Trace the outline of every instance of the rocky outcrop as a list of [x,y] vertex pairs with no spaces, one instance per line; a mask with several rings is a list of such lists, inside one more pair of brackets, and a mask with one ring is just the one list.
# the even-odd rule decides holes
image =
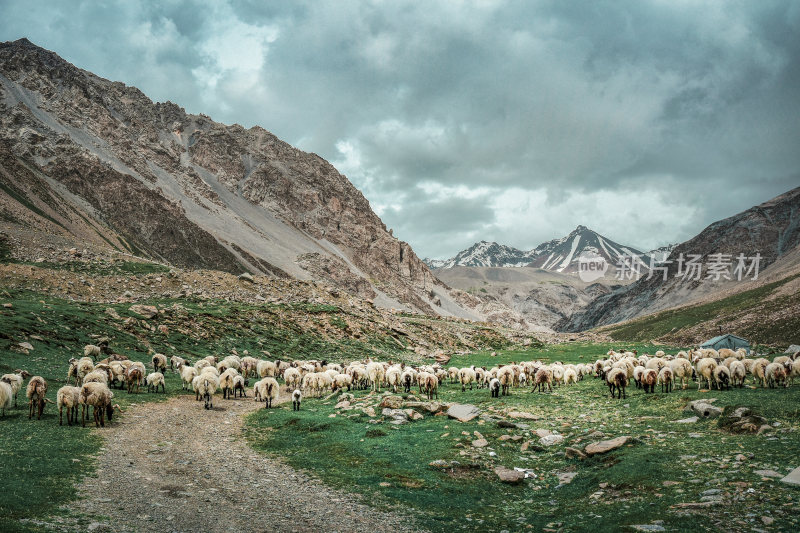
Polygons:
[[[23,39],[0,44],[0,206],[4,223],[57,232],[82,244],[86,241],[181,266],[266,274],[271,276],[323,280],[353,294],[375,299],[377,305],[404,307],[423,312],[475,318],[475,313],[461,308],[409,246],[393,237],[359,190],[322,157],[296,149],[260,127],[219,124],[204,115],[190,115],[175,103],[154,103],[136,88],[103,79],[72,65],[55,54]],[[20,173],[37,186],[13,189]]]

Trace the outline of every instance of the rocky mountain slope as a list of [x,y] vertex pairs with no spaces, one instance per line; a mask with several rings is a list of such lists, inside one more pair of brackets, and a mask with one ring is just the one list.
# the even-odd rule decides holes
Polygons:
[[534,330],[547,332],[552,330],[557,324],[581,310],[597,297],[609,293],[614,288],[608,284],[614,279],[603,279],[594,283],[584,283],[577,276],[528,267],[518,268],[456,266],[451,268],[437,269],[433,273],[448,285],[465,291],[472,295],[502,303],[522,315]]
[[[556,326],[565,331],[581,331],[600,325],[611,324],[693,302],[712,300],[760,287],[764,280],[786,279],[800,272],[797,261],[792,260],[800,243],[800,186],[766,202],[726,219],[713,223],[692,239],[675,247],[670,254],[668,262],[663,265],[666,270],[619,288],[594,300],[586,308]],[[758,279],[753,279],[756,269],[747,273],[758,253]],[[743,269],[738,277],[736,272],[739,254],[743,254]],[[700,267],[699,273],[686,264],[691,257]],[[719,276],[714,272],[718,268],[724,272]]]
[[22,228],[65,239],[79,246],[134,254],[182,267],[214,269],[234,273],[245,271],[269,276],[323,281],[380,305],[475,319],[486,318],[479,310],[462,307],[444,284],[437,280],[408,244],[395,239],[372,209],[364,196],[339,172],[319,156],[297,150],[260,127],[226,126],[203,115],[189,115],[175,103],[154,103],[136,88],[104,79],[75,67],[55,54],[23,39],[0,44],[0,230],[13,234]]

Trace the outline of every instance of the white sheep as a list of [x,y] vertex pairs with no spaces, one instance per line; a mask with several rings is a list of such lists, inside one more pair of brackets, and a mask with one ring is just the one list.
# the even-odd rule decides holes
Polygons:
[[491,378],[489,385],[490,394],[492,398],[499,398],[501,385],[499,378]]
[[462,387],[462,392],[466,391],[466,385],[470,385],[470,390],[473,390],[473,384],[476,380],[476,376],[475,372],[473,368],[466,367],[459,370],[459,381]]
[[187,364],[187,360],[177,355],[173,355],[170,359],[170,370],[179,372],[182,366]]
[[5,411],[7,408],[11,408],[13,402],[14,394],[10,384],[4,381],[0,381],[0,411],[3,417],[5,416]]
[[573,384],[577,384],[577,373],[575,369],[569,367],[565,369],[563,378],[565,385]]
[[57,392],[57,404],[59,411],[59,425],[63,425],[63,409],[67,408],[67,417],[68,425],[72,425],[73,422],[77,423],[78,407],[80,400],[80,396],[81,388],[67,385],[60,388]]
[[297,368],[293,367],[288,367],[284,372],[283,376],[285,382],[288,387],[294,389],[300,387],[302,379],[301,373]]
[[76,376],[77,374],[77,383],[82,384],[85,376],[89,373],[94,370],[94,364],[92,360],[87,357],[82,357],[77,363]]
[[206,373],[198,375],[194,380],[193,384],[196,394],[196,399],[203,398],[205,403],[204,404],[205,409],[213,409],[213,396],[219,387],[219,379],[212,374]]
[[661,386],[662,392],[670,393],[673,389],[674,383],[674,376],[672,370],[670,366],[664,366],[658,373],[657,381]]
[[274,401],[277,400],[279,393],[279,385],[276,379],[272,377],[266,377],[254,384],[254,394],[256,401],[265,401],[265,408],[271,408]]
[[731,362],[729,366],[731,377],[731,381],[734,386],[743,387],[745,382],[746,374],[746,367],[740,360],[736,360]]
[[17,395],[23,384],[25,379],[31,376],[27,371],[18,369],[13,372],[15,373],[6,374],[0,377],[0,381],[5,382],[10,385],[12,391],[14,407],[17,407]]
[[219,386],[222,390],[223,394],[223,399],[229,399],[232,395],[234,391],[234,377],[239,375],[238,371],[233,368],[229,368],[222,372],[219,377]]
[[380,387],[384,378],[385,372],[383,364],[379,362],[370,361],[366,366],[366,370],[373,392],[380,392]]
[[333,380],[333,390],[343,390],[346,386],[348,391],[350,391],[352,387],[352,377],[349,375],[340,373],[335,376]]
[[191,386],[193,379],[199,374],[197,369],[195,367],[184,364],[179,367],[180,374],[182,381],[182,389],[187,391],[187,388]]
[[300,390],[299,389],[295,389],[292,394],[292,402],[293,410],[295,411],[299,411],[301,402],[302,394]]
[[386,381],[389,387],[392,387],[394,393],[397,393],[398,386],[402,385],[401,381],[402,371],[399,366],[393,366],[387,371],[385,375]]
[[151,361],[155,372],[161,372],[162,374],[166,372],[167,364],[167,359],[165,355],[160,353],[156,353],[152,356]]
[[89,344],[89,345],[84,346],[84,357],[90,357],[95,361],[101,355],[102,351],[101,347],[96,345]]
[[724,387],[729,390],[731,381],[731,375],[730,371],[728,367],[720,364],[713,369],[714,382],[718,390],[722,390]]
[[763,388],[767,386],[766,368],[770,364],[768,360],[763,358],[760,358],[752,361],[750,371],[752,374],[755,382],[760,382]]
[[711,389],[712,387],[713,371],[718,365],[717,361],[714,358],[706,357],[698,360],[696,369],[698,380],[698,391],[702,386],[705,380],[708,384],[708,388]]
[[145,382],[147,386],[147,391],[150,392],[152,390],[157,393],[159,384],[165,394],[165,381],[163,373],[159,372],[154,372],[147,375],[145,379]]
[[774,363],[774,362],[767,365],[764,373],[766,381],[769,387],[773,388],[779,385],[783,385],[784,387],[788,387],[788,384],[786,368],[783,363]]

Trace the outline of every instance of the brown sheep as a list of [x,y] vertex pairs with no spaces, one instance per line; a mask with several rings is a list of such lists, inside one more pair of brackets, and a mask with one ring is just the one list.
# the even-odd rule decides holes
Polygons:
[[658,374],[656,370],[651,368],[652,369],[646,369],[641,379],[642,385],[644,389],[645,393],[654,393],[655,389],[658,379]]
[[540,368],[536,373],[534,378],[534,382],[533,386],[534,390],[539,390],[539,392],[543,392],[546,384],[550,392],[552,392],[552,372],[548,369],[544,368]]
[[46,402],[47,382],[40,376],[34,376],[29,382],[26,391],[26,396],[29,401],[29,419],[31,419],[35,409],[38,411],[37,419],[40,419]]

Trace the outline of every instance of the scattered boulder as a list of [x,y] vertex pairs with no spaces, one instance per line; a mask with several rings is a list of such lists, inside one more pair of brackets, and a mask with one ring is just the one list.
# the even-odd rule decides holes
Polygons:
[[33,345],[28,342],[21,342],[17,345],[21,348],[25,350],[31,351],[35,349],[34,348]]
[[723,413],[723,409],[712,405],[709,400],[702,399],[702,400],[691,401],[688,407],[699,416],[705,418],[717,418]]
[[240,281],[244,281],[252,283],[254,283],[254,278],[250,273],[246,272],[239,275],[238,278]]
[[588,456],[605,453],[618,448],[626,444],[630,438],[629,436],[621,436],[616,438],[604,441],[601,441],[589,444],[584,451]]
[[510,469],[500,466],[494,469],[495,474],[497,475],[501,482],[512,484],[516,484],[520,482],[524,479],[524,473],[516,470]]
[[791,472],[780,480],[781,482],[793,485],[800,485],[800,466]]
[[135,313],[146,318],[146,319],[150,319],[157,315],[158,315],[158,310],[155,306],[139,304],[137,304],[130,307],[130,311]]
[[779,478],[783,478],[783,474],[782,474],[770,469],[767,469],[763,470],[758,470],[754,471],[754,473],[763,477]]
[[568,484],[577,476],[577,472],[557,472],[555,475],[558,477],[560,485],[564,485]]
[[501,420],[497,422],[497,426],[500,428],[511,429],[516,429],[517,425],[512,422],[505,420]]
[[686,424],[695,423],[700,419],[696,416],[692,416],[694,417],[691,417],[675,421],[675,423],[679,423]]
[[667,530],[662,525],[656,524],[639,524],[635,525],[628,526],[636,531],[655,532],[662,532]]
[[540,438],[539,442],[544,446],[550,446],[554,445],[559,444],[564,440],[564,436],[557,434],[551,434]]
[[535,433],[536,433],[538,437],[542,438],[550,435],[553,433],[549,430],[539,428],[541,429],[536,429]]
[[567,447],[565,450],[565,454],[566,458],[571,459],[583,459],[588,456],[582,451],[576,448],[572,447]]
[[482,448],[489,445],[488,441],[484,438],[480,438],[473,441],[472,442],[472,446],[476,448]]
[[468,404],[454,404],[448,409],[447,413],[448,417],[456,419],[462,422],[468,422],[480,415],[480,411],[476,406]]
[[380,412],[384,416],[393,419],[391,423],[396,424],[400,424],[408,422],[408,414],[404,410],[398,409],[385,408]]
[[403,401],[402,397],[393,395],[391,396],[386,396],[381,402],[379,406],[380,408],[399,409],[403,408]]
[[766,418],[752,413],[750,409],[746,407],[739,407],[735,408],[728,406],[724,410],[718,421],[718,427],[723,430],[736,434],[746,433],[759,434],[771,429]]

